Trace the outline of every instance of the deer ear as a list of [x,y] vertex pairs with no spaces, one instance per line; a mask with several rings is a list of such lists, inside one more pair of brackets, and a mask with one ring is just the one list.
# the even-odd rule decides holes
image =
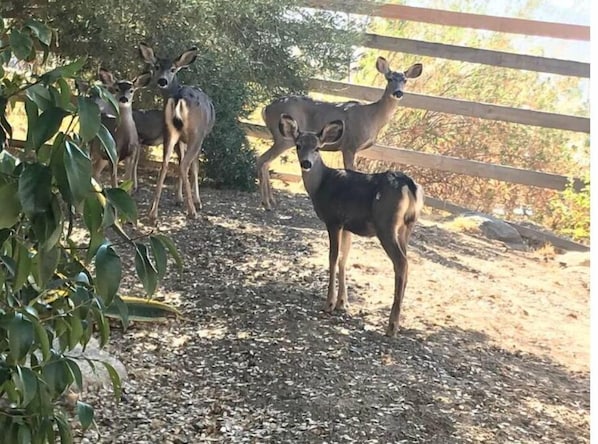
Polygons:
[[279,130],[282,135],[286,138],[296,140],[299,134],[298,126],[296,121],[290,115],[286,114],[281,114],[279,125]]
[[330,145],[335,143],[339,141],[342,136],[344,132],[344,122],[340,120],[336,120],[327,124],[322,130],[318,136],[319,139],[322,146],[326,145]]
[[376,62],[376,67],[379,72],[383,74],[389,73],[390,69],[389,64],[387,60],[383,57],[379,56]]
[[157,58],[155,56],[152,48],[143,43],[139,43],[139,50],[141,58],[148,64],[154,65],[157,61]]
[[109,71],[103,68],[100,68],[98,73],[98,77],[103,84],[108,87],[110,87],[114,85],[115,81],[113,74]]
[[137,88],[141,88],[147,86],[151,80],[152,76],[151,73],[146,72],[138,76],[134,79],[133,80],[133,85],[137,90]]
[[420,63],[416,63],[407,69],[404,73],[405,77],[408,78],[416,78],[420,76],[423,70],[423,65]]
[[196,47],[192,47],[181,54],[173,63],[178,69],[186,67],[195,61],[197,56],[198,48]]

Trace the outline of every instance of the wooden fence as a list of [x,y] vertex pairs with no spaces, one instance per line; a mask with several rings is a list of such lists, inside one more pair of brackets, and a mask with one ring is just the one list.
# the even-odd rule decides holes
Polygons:
[[[408,20],[440,25],[472,28],[527,35],[589,41],[589,27],[511,18],[497,17],[399,5],[350,0],[305,0],[300,3],[307,7],[393,19]],[[361,45],[365,47],[396,52],[401,52],[493,66],[586,78],[590,77],[590,65],[586,63],[473,48],[377,35],[369,33],[365,35]],[[579,191],[583,185],[582,180],[554,174],[474,161],[448,156],[419,152],[376,144],[370,148],[358,153],[360,157],[421,167],[520,184],[562,191],[572,182],[574,189]],[[406,107],[479,118],[585,133],[590,133],[590,118],[575,116],[440,97],[409,93],[405,93],[401,105]],[[313,78],[309,84],[310,91],[357,100],[375,101],[381,96],[382,90],[378,88]],[[588,247],[547,233],[510,222],[524,237],[539,241],[549,242],[560,248],[586,251]],[[431,197],[426,197],[426,205],[454,213],[469,211],[463,207]],[[248,135],[261,138],[271,138],[265,126],[245,121],[244,126]],[[300,176],[274,173],[273,177],[289,181],[300,181]]]

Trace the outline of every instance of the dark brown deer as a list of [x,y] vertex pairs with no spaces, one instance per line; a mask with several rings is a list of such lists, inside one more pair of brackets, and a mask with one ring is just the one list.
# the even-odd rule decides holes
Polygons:
[[292,140],[285,138],[279,131],[280,114],[287,114],[292,116],[303,130],[318,132],[326,123],[336,120],[345,121],[345,133],[338,141],[323,148],[327,151],[342,151],[345,169],[354,169],[354,161],[356,153],[373,145],[381,129],[389,122],[398,106],[399,101],[403,96],[407,79],[419,78],[423,68],[422,64],[416,63],[403,72],[392,71],[386,59],[378,57],[376,64],[376,69],[386,77],[387,84],[381,98],[376,102],[365,104],[353,101],[342,103],[334,103],[317,101],[305,96],[290,96],[279,98],[263,109],[263,119],[274,139],[273,146],[257,159],[257,168],[262,202],[266,210],[270,210],[275,203],[269,175],[269,164],[285,151],[293,146]]
[[[311,199],[317,215],[325,223],[329,236],[330,245],[329,256],[329,283],[325,311],[330,312],[336,309],[347,310],[348,304],[345,277],[345,267],[351,244],[351,233],[368,237],[377,236],[393,264],[395,277],[394,299],[386,335],[392,336],[398,331],[400,312],[408,275],[407,247],[410,236],[424,203],[423,188],[405,174],[391,171],[374,174],[367,174],[345,169],[332,169],[324,164],[319,151],[337,143],[342,137],[346,127],[341,120],[327,123],[320,132],[302,131],[295,120],[289,115],[283,114],[279,120],[279,130],[282,135],[295,143],[304,185]],[[339,282],[338,295],[335,291],[335,277],[337,265]]]
[[[136,126],[132,112],[132,104],[135,91],[139,88],[146,86],[151,79],[151,75],[147,73],[142,74],[131,81],[125,80],[116,80],[111,72],[101,68],[98,73],[99,78],[113,96],[118,104],[119,110],[119,118],[107,114],[108,107],[100,105],[100,109],[104,111],[101,115],[102,122],[114,137],[119,162],[125,160],[126,164],[125,178],[133,180],[134,189],[138,188],[137,171],[137,163],[139,156],[140,145]],[[106,154],[99,146],[99,142],[95,141],[92,145],[92,173],[94,178],[99,181],[100,175],[105,166],[111,163]],[[111,175],[111,183],[114,188],[118,185],[117,172],[118,162],[112,166]]]
[[[200,88],[193,86],[180,85],[177,78],[178,71],[193,63],[197,56],[197,47],[190,48],[175,59],[167,58],[157,58],[151,47],[141,43],[139,47],[141,56],[146,63],[152,67],[153,77],[164,98],[164,156],[149,216],[150,221],[157,221],[159,202],[171,155],[176,144],[180,144],[181,158],[179,166],[179,176],[182,181],[184,194],[184,199],[188,218],[196,218],[197,212],[193,199],[201,210],[198,180],[198,157],[201,151],[204,139],[211,131],[215,122],[215,111],[212,101]],[[192,192],[189,180],[189,171],[190,167],[193,175],[195,194],[192,198]]]

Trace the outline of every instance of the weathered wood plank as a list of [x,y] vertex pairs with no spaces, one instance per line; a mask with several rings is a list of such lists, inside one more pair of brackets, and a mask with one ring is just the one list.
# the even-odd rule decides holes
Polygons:
[[368,33],[361,44],[366,47],[378,49],[460,61],[517,69],[586,78],[590,78],[590,64],[586,63],[510,53],[438,43],[377,35]]
[[[588,133],[590,132],[590,118],[574,116],[488,104],[475,102],[409,93],[405,93],[401,102],[402,106],[419,109],[480,118],[488,120],[496,120],[535,126]],[[324,94],[335,95],[359,100],[374,101],[381,97],[383,90],[378,88],[320,79],[311,79],[309,83],[310,90]]]
[[[427,153],[376,144],[366,150],[359,152],[358,156],[374,160],[397,163],[478,177],[493,179],[505,182],[558,190],[565,190],[571,178],[561,175],[517,168],[502,165],[492,164],[442,155]],[[271,138],[269,131],[262,125],[243,123],[243,127],[248,135],[263,138]],[[573,178],[573,187],[578,191],[583,187],[583,183],[580,179]]]
[[498,32],[586,41],[590,41],[590,27],[579,25],[550,22],[475,14],[393,4],[383,4],[360,0],[302,0],[302,4],[309,7],[380,17],[391,19],[412,21],[439,25],[488,30]]

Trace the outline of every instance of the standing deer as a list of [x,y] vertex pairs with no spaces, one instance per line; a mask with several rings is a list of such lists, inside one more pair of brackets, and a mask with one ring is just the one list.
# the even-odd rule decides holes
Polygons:
[[[152,67],[154,79],[164,98],[164,155],[153,201],[149,214],[150,221],[156,221],[161,194],[171,155],[176,144],[180,143],[181,157],[179,168],[179,175],[183,185],[185,202],[188,218],[194,218],[198,215],[193,201],[191,187],[189,180],[189,171],[191,167],[194,183],[194,195],[195,201],[201,210],[198,180],[198,157],[201,151],[203,141],[213,128],[215,121],[215,111],[212,101],[199,87],[180,85],[177,78],[178,71],[193,63],[197,56],[197,47],[190,48],[175,59],[156,57],[151,47],[141,43],[139,47],[140,53],[144,61]],[[187,145],[184,149],[182,144]]]
[[[325,311],[330,312],[336,309],[347,310],[348,304],[345,277],[345,267],[351,244],[351,233],[368,237],[377,236],[394,266],[395,282],[394,299],[386,335],[393,336],[398,329],[401,306],[407,281],[408,265],[406,253],[409,238],[423,206],[424,198],[422,187],[405,174],[391,171],[375,174],[367,174],[345,169],[335,169],[327,167],[322,160],[319,150],[337,143],[348,129],[340,120],[327,123],[320,132],[302,131],[292,116],[284,114],[279,118],[279,132],[296,145],[304,185],[311,199],[317,215],[325,223],[330,240],[329,261],[329,283]],[[338,294],[335,293],[335,278],[337,264],[339,284]],[[339,248],[341,256],[339,261]]]
[[271,210],[275,202],[269,175],[269,165],[274,159],[293,146],[292,140],[285,138],[279,131],[280,114],[290,114],[305,131],[318,131],[328,122],[338,120],[345,122],[346,126],[345,134],[336,142],[323,148],[327,151],[342,151],[344,165],[345,169],[354,169],[354,160],[357,152],[368,148],[374,144],[381,129],[389,122],[398,106],[398,102],[403,96],[403,91],[407,80],[421,76],[423,66],[419,63],[413,65],[404,72],[396,72],[391,70],[386,59],[378,57],[376,64],[376,69],[386,77],[387,84],[381,98],[376,102],[364,104],[354,101],[339,103],[316,101],[306,96],[290,96],[279,98],[264,108],[262,115],[265,123],[274,138],[273,146],[257,159],[257,168],[262,202],[266,210]]
[[[137,157],[135,161],[135,169],[139,161],[140,153],[152,146],[163,145],[164,123],[164,113],[162,109],[137,109],[133,111],[133,117],[137,130],[140,146]],[[177,202],[183,204],[183,185],[181,177],[179,175],[176,198]],[[179,166],[182,159],[180,148],[180,144],[176,144],[174,149],[177,155]]]
[[[132,101],[136,90],[147,85],[151,79],[151,75],[147,73],[142,74],[131,81],[125,80],[116,80],[111,72],[104,69],[99,69],[99,78],[116,99],[119,109],[119,118],[107,114],[107,106],[101,114],[102,122],[114,137],[118,161],[126,160],[126,169],[125,178],[133,180],[133,186],[136,190],[138,185],[137,174],[137,163],[139,156],[140,146],[136,127],[132,112]],[[101,173],[105,166],[111,163],[106,154],[99,146],[97,139],[92,145],[92,175],[98,182]],[[112,165],[111,176],[111,185],[116,188],[118,182],[117,178],[118,162]]]

